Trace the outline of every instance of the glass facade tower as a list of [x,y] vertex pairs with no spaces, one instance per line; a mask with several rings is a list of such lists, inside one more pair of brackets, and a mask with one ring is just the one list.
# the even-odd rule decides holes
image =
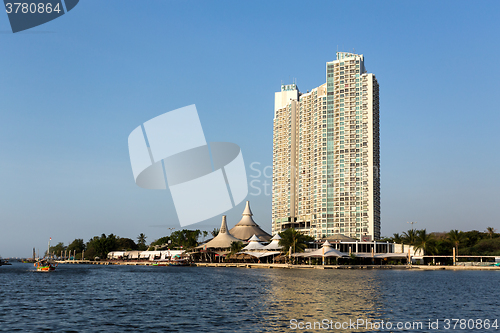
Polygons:
[[337,59],[326,64],[326,83],[305,93],[301,93],[295,84],[282,85],[280,92],[275,93],[273,160],[273,182],[272,227],[273,234],[288,228],[293,227],[316,238],[321,238],[339,234],[366,241],[380,238],[380,197],[379,118],[379,89],[377,81],[373,74],[366,73],[363,55],[337,51]]

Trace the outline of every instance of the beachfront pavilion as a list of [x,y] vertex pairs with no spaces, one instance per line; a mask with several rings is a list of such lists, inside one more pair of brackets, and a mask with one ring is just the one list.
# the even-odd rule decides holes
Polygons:
[[123,259],[127,252],[128,251],[112,251],[107,254],[107,259],[113,259],[117,260],[119,259]]
[[277,234],[273,236],[270,243],[262,248],[264,250],[282,251],[282,246],[278,244],[281,239],[282,238],[278,235],[280,234]]
[[256,224],[252,217],[253,215],[250,206],[249,201],[247,201],[241,220],[231,229],[230,228],[230,233],[235,237],[241,240],[246,241],[250,239],[254,234],[262,241],[267,242],[271,239],[271,235],[266,232],[260,228],[258,224]]
[[107,258],[111,260],[142,260],[157,261],[168,260],[172,257],[176,255],[182,255],[186,250],[164,250],[162,251],[113,251],[108,253]]
[[342,239],[334,240],[330,238],[316,240],[311,246],[316,249],[320,247],[326,240],[330,243],[332,247],[342,252],[350,254],[365,253],[370,254],[404,253],[408,254],[409,250],[411,256],[423,255],[421,251],[414,251],[413,246],[386,242],[376,241],[360,241],[353,239],[346,240]]
[[242,250],[243,251],[247,251],[263,249],[264,245],[260,243],[260,239],[254,234],[248,241],[249,241],[248,245],[245,246]]
[[331,262],[329,259],[332,258],[338,259],[339,258],[347,258],[350,256],[346,253],[344,253],[332,248],[331,244],[326,240],[323,244],[321,248],[313,251],[292,254],[293,257],[298,258],[308,258],[310,264],[312,258],[322,258],[323,265],[325,263],[325,259],[328,259],[329,264]]
[[[417,258],[423,255],[422,250],[415,251],[412,246],[378,241],[359,241],[341,236],[330,240],[330,238],[317,240],[309,244],[309,248],[303,253],[298,253],[291,255],[302,263],[311,262],[311,258],[326,258],[325,261],[321,260],[322,263],[326,262],[327,264],[331,263],[331,258],[336,256],[331,250],[337,251],[337,255],[342,252],[343,256],[337,256],[337,260],[342,258],[341,262],[345,262],[349,261],[353,264],[372,264],[403,263],[408,262],[408,257]],[[323,256],[323,248],[328,255]],[[310,260],[303,260],[308,258]]]
[[[231,244],[234,242],[241,242],[241,240],[235,237],[229,232],[227,226],[226,218],[225,214],[222,218],[222,222],[219,231],[218,235],[206,243],[194,248],[203,254],[205,254],[200,256],[200,259],[208,259],[207,256],[210,256],[210,260],[212,260],[212,257],[224,257],[230,252]],[[193,253],[193,255],[197,255],[197,253]]]
[[282,247],[278,244],[280,237],[279,235],[275,235],[272,242],[265,246],[261,243],[256,235],[253,235],[249,240],[249,244],[245,247],[237,254],[236,259],[241,259],[245,258],[252,257],[256,259],[260,262],[264,257],[266,260],[266,262],[270,262],[271,258],[274,263],[275,257],[281,253],[281,249]]

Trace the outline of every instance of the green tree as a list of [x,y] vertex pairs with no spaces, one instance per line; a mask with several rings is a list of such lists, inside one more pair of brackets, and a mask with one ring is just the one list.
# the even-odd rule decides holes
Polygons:
[[[50,247],[49,251],[50,251],[49,255],[51,255],[60,256],[62,251],[63,253],[66,249],[66,247],[63,242],[59,242],[57,245],[53,246]],[[47,256],[47,253],[46,254]]]
[[492,227],[487,227],[487,230],[486,231],[490,238],[491,240],[495,235],[496,230]]
[[219,232],[219,228],[214,228],[214,230],[210,232],[214,238],[215,237],[217,236]]
[[138,248],[137,244],[133,240],[129,238],[125,238],[117,237],[115,247],[111,250],[118,250],[116,251],[124,250],[128,251],[137,250]]
[[150,244],[150,249],[151,247],[156,248],[156,247],[160,248],[160,249],[165,247],[168,246],[169,239],[170,240],[171,240],[170,236],[165,236],[156,240]]
[[84,251],[85,249],[85,244],[83,240],[84,239],[75,239],[72,243],[68,245],[67,250],[72,253],[75,251],[77,252],[75,253],[80,253]]
[[458,251],[459,245],[463,244],[467,239],[462,231],[459,231],[455,229],[448,232],[447,237],[448,239],[456,249],[456,255],[458,255]]
[[145,234],[142,233],[141,232],[137,238],[138,242],[137,243],[139,252],[140,251],[148,250],[147,249],[146,242],[146,238],[147,238]]
[[95,236],[87,242],[87,249],[85,257],[92,259],[97,256],[102,259],[103,258],[107,258],[107,254],[112,251],[116,249],[116,243],[117,245],[116,237],[112,233],[108,236],[102,233],[101,237]]
[[308,236],[293,228],[289,228],[280,233],[281,240],[279,241],[279,245],[281,245],[288,255],[290,247],[292,249],[292,253],[304,252],[305,248],[307,247],[307,243],[314,240],[312,237]]
[[476,243],[472,249],[471,254],[474,255],[483,255],[500,256],[500,238],[493,238],[491,239],[487,238],[480,240],[477,244]]
[[392,238],[392,242],[399,244],[404,243],[404,240],[402,236],[398,233],[394,233]]
[[429,254],[433,255],[436,254],[436,244],[435,239],[433,235],[426,232],[426,229],[421,229],[423,230],[418,230],[417,233],[415,241],[413,245],[415,250],[416,251],[420,249],[423,250],[425,254]]
[[190,249],[198,245],[198,239],[201,234],[201,230],[191,230],[183,229],[173,232],[170,236],[172,242],[172,246],[178,248]]
[[403,232],[402,237],[405,244],[408,244],[413,245],[415,242],[417,238],[417,233],[415,229],[411,229],[406,232]]
[[231,244],[230,250],[230,254],[232,255],[237,253],[240,252],[245,245],[241,241],[235,242],[237,241],[233,241]]

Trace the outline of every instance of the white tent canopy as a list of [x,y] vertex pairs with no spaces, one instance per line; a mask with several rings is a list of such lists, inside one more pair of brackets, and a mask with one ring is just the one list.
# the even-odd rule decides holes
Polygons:
[[271,243],[270,243],[262,248],[262,249],[267,250],[281,250],[282,248],[283,247],[279,245],[279,240],[280,242],[281,238],[277,233],[272,239]]
[[126,251],[111,251],[113,252],[109,252],[107,256],[108,259],[119,259],[123,258],[123,257],[126,253]]
[[245,254],[259,258],[273,255],[280,254],[280,252],[274,251],[264,251],[266,252],[258,251],[254,251],[250,252],[239,252]]
[[242,251],[251,250],[256,250],[261,249],[264,247],[260,242],[259,238],[254,234],[249,240],[249,244],[242,249]]
[[293,256],[298,257],[348,257],[348,254],[344,253],[332,248],[330,243],[327,240],[323,245],[321,249],[318,249],[314,251],[297,254],[293,254]]
[[198,249],[203,248],[230,248],[233,242],[240,242],[241,240],[233,236],[227,229],[226,217],[225,214],[222,218],[222,223],[218,235],[211,240],[204,244],[197,247]]
[[186,250],[165,250],[161,251],[144,251],[140,253],[140,258],[148,259],[152,261],[157,260],[167,260],[176,255],[181,255],[186,252],[184,251]]

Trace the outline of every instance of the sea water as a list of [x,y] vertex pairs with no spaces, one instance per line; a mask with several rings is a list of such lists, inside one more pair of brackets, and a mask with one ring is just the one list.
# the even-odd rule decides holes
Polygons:
[[31,264],[14,263],[0,268],[0,332],[260,332],[310,332],[314,331],[351,332],[456,332],[461,331],[500,332],[500,322],[495,328],[495,320],[500,320],[498,288],[500,280],[500,271],[342,270],[214,268],[207,267],[110,266],[61,264],[54,272],[36,272]]

